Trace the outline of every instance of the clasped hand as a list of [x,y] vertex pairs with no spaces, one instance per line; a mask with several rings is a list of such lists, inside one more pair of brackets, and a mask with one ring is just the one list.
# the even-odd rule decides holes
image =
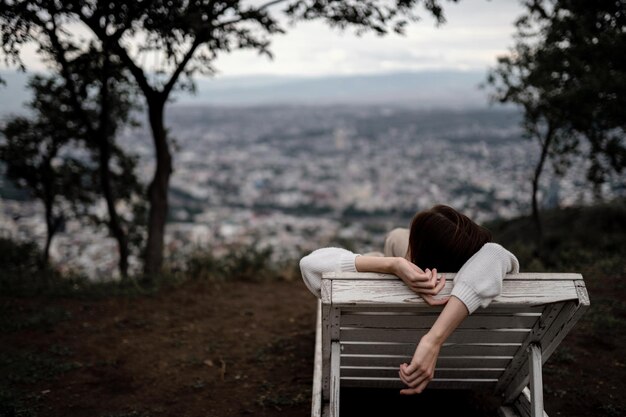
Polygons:
[[440,305],[444,304],[448,301],[449,297],[445,297],[440,299],[435,299],[434,296],[438,294],[445,286],[445,276],[441,275],[441,279],[438,279],[437,270],[433,268],[432,270],[428,269],[424,271],[415,264],[404,258],[399,258],[395,269],[395,274],[402,279],[409,288],[419,295],[430,305]]
[[400,391],[401,394],[406,395],[418,394],[422,392],[433,378],[436,364],[441,345],[431,340],[427,334],[420,340],[410,364],[404,363],[400,365],[399,376],[403,383],[409,387]]

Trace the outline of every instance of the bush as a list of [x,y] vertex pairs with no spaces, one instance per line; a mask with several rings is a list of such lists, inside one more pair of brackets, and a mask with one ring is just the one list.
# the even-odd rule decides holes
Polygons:
[[541,249],[537,249],[534,223],[530,217],[522,217],[512,220],[496,221],[486,225],[493,233],[495,240],[505,246],[518,256],[523,271],[543,271],[578,272],[593,271],[608,274],[626,274],[626,265],[621,255],[626,244],[626,234],[623,226],[626,222],[626,200],[618,200],[613,202],[587,207],[575,207],[556,210],[548,210],[542,213],[544,228],[544,241]]
[[49,265],[42,265],[42,253],[38,245],[33,242],[18,242],[5,238],[0,238],[0,287],[0,295],[25,296],[62,294],[64,295],[73,294],[83,291],[93,285],[84,276],[74,273],[62,274]]
[[229,251],[222,256],[217,257],[212,252],[205,250],[198,250],[193,253],[187,258],[185,271],[189,279],[203,279],[220,280],[233,279],[237,280],[258,282],[270,279],[276,277],[279,272],[277,265],[273,263],[272,258],[273,249],[269,248],[260,248],[254,244],[250,246],[241,246],[231,247]]
[[140,276],[125,281],[95,282],[81,275],[73,273],[61,273],[48,266],[41,268],[42,253],[38,246],[31,242],[16,242],[9,239],[0,239],[0,293],[4,295],[21,296],[48,295],[74,296],[92,298],[120,295],[132,296],[156,293],[161,288],[174,286],[189,280],[209,280],[216,281],[233,280],[259,282],[274,279],[290,280],[299,275],[296,261],[276,261],[271,248],[262,248],[257,245],[229,247],[223,255],[218,256],[209,248],[198,249],[188,255],[174,254],[156,279],[144,279]]
[[51,281],[54,280],[54,273],[47,269],[41,267],[42,254],[38,246],[32,242],[17,242],[4,238],[0,238],[0,270],[2,270],[2,274],[0,274],[0,293],[4,294],[21,295],[30,295],[44,292],[49,286]]

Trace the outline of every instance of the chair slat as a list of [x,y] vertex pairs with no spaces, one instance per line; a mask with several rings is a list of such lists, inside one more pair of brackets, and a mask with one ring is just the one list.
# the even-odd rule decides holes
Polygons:
[[[427,304],[408,304],[388,306],[382,305],[373,306],[369,305],[365,306],[359,306],[358,303],[354,305],[344,306],[341,309],[344,314],[385,314],[408,315],[439,314],[443,310],[444,306],[430,306]],[[530,314],[541,315],[544,305],[533,306],[529,305],[506,305],[501,304],[495,305],[491,304],[486,308],[478,308],[471,316],[481,316],[500,315],[505,314],[509,315],[520,314]]]
[[[502,368],[507,366],[511,359],[511,356],[476,356],[472,357],[466,356],[440,356],[437,361],[437,366],[445,368]],[[410,363],[412,356],[390,355],[341,355],[341,366],[355,366],[398,367],[403,363]]]
[[[489,379],[459,380],[447,379],[442,380],[432,380],[428,385],[428,389],[477,389],[492,390],[495,385],[495,380]],[[400,379],[388,378],[371,378],[345,377],[340,379],[342,387],[357,387],[384,388],[401,389],[406,387]]]
[[[400,315],[388,314],[354,314],[348,313],[342,315],[340,321],[340,326],[351,327],[368,327],[391,328],[420,329],[430,329],[438,317],[437,313],[421,315],[415,314]],[[469,316],[459,325],[458,329],[484,329],[507,328],[532,328],[539,316],[535,315],[509,315],[504,314],[498,315]]]
[[[534,281],[539,280],[567,280],[571,281],[583,279],[581,274],[577,273],[525,273],[512,274],[507,274],[504,279],[505,281],[510,280],[530,280]],[[360,280],[400,280],[396,275],[377,273],[349,272],[327,272],[323,274],[323,278],[331,280],[347,280],[351,279]],[[440,274],[445,274],[446,280],[453,281],[457,273],[444,272],[440,272]]]
[[[364,306],[401,306],[409,304],[422,305],[427,305],[421,297],[412,291],[402,282],[398,280],[332,280],[332,303],[339,307],[359,305]],[[503,283],[502,293],[492,301],[492,305],[537,305],[568,300],[574,300],[578,298],[576,287],[573,281],[561,280],[510,280]],[[447,282],[444,288],[437,297],[440,298],[450,294],[452,289],[452,282]]]
[[[420,329],[411,330],[397,329],[351,328],[342,328],[340,331],[340,340],[345,342],[350,341],[394,342],[409,343],[417,343],[428,330]],[[520,343],[525,340],[531,330],[525,329],[501,329],[497,330],[467,329],[458,329],[446,340],[451,343]]]
[[[457,344],[445,343],[440,352],[441,355],[467,356],[514,356],[521,345],[520,343],[512,343],[488,344],[484,343],[468,344]],[[397,355],[412,356],[416,348],[416,343],[400,343],[390,342],[384,343],[362,342],[345,342],[340,345],[343,354],[378,354]]]
[[[505,368],[436,368],[435,373],[436,378],[471,379],[497,379],[503,372]],[[364,367],[347,367],[341,366],[341,373],[342,377],[375,377],[398,378],[398,367],[374,367],[370,366]]]

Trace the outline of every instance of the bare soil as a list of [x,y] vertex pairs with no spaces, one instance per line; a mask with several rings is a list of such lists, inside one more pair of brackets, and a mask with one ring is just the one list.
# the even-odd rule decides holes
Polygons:
[[[189,282],[175,289],[163,290],[154,296],[114,297],[101,300],[0,298],[5,328],[2,332],[0,374],[10,382],[12,392],[19,393],[21,406],[31,415],[50,416],[272,416],[309,416],[313,362],[315,299],[300,282],[273,281],[260,283],[240,282],[213,283]],[[546,367],[544,376],[546,409],[549,415],[586,416],[593,415],[626,416],[626,390],[624,316],[625,287],[620,277],[603,280],[602,285],[588,278],[592,302],[601,306],[596,313],[589,315],[566,339]],[[403,414],[420,410],[421,415],[448,415],[459,412],[466,416],[496,416],[497,399],[488,393],[428,391],[417,397],[400,397],[396,391],[346,390],[342,392],[342,415]],[[20,410],[6,405],[0,407],[0,415],[15,415]]]

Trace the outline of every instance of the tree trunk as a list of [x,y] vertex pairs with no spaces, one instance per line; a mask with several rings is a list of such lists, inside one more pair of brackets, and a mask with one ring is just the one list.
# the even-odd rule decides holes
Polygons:
[[41,270],[47,268],[49,260],[49,254],[52,241],[60,223],[54,217],[55,188],[54,181],[55,173],[52,168],[51,161],[57,153],[57,149],[53,149],[50,156],[45,158],[41,166],[40,165],[42,191],[41,198],[44,205],[45,212],[46,232],[46,238],[40,266]]
[[109,107],[109,84],[110,72],[108,54],[108,48],[105,47],[105,56],[102,69],[100,99],[100,110],[99,125],[97,131],[97,137],[99,153],[99,177],[100,183],[107,207],[109,219],[108,225],[110,232],[116,240],[118,245],[119,258],[118,265],[120,274],[123,280],[128,279],[128,263],[129,251],[127,235],[121,223],[119,215],[116,208],[116,204],[113,188],[111,182],[110,160],[111,158],[111,140]]
[[49,198],[44,201],[45,210],[46,228],[46,239],[42,258],[41,263],[42,261],[41,269],[45,268],[48,264],[49,260],[49,253],[53,237],[56,231],[56,223],[53,217],[53,211],[52,202]]
[[126,233],[122,226],[119,215],[115,206],[115,199],[111,185],[110,170],[109,164],[111,151],[108,137],[99,137],[99,172],[100,182],[108,210],[109,220],[108,224],[110,232],[117,241],[119,254],[119,260],[118,264],[121,277],[124,279],[128,278],[128,263],[129,251]]
[[542,148],[540,158],[535,169],[532,185],[532,215],[535,225],[537,233],[537,250],[541,248],[543,241],[543,228],[538,206],[537,195],[539,187],[539,182],[551,142],[553,135],[553,130],[551,126],[549,126],[545,139],[542,144]]
[[144,272],[148,279],[153,279],[161,270],[163,259],[163,251],[165,226],[168,210],[168,193],[169,181],[172,171],[172,159],[167,140],[164,124],[164,111],[165,99],[160,95],[156,94],[147,98],[149,113],[149,118],[156,154],[156,166],[153,178],[148,188],[148,197],[150,205],[148,224],[148,236],[146,246]]

